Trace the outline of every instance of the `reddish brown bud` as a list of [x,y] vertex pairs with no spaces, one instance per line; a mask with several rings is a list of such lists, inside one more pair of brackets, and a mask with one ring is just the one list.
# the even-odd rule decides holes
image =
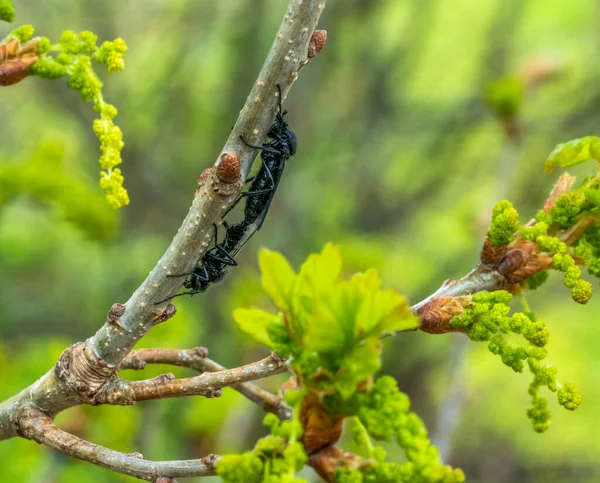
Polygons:
[[302,442],[308,454],[318,451],[327,446],[335,444],[339,439],[341,435],[343,427],[343,417],[338,415],[331,414],[326,408],[322,406],[318,398],[314,393],[310,393],[303,400],[300,416],[300,420],[304,430]]
[[27,77],[27,70],[37,61],[37,57],[27,53],[24,57],[16,59],[0,61],[0,86],[7,86],[15,84]]
[[489,235],[486,235],[486,237],[480,253],[480,257],[481,263],[490,267],[491,268],[497,268],[500,263],[504,257],[506,253],[507,245],[495,246],[490,242]]
[[507,280],[511,281],[511,274],[517,270],[525,267],[528,263],[536,246],[532,241],[520,241],[518,245],[508,250],[498,267],[498,272],[507,278]]
[[227,184],[233,184],[240,180],[241,170],[239,157],[234,153],[225,153],[221,155],[221,160],[217,168],[217,175],[220,181]]
[[335,473],[341,467],[345,467],[352,470],[372,465],[374,462],[371,460],[366,460],[359,456],[349,452],[344,451],[334,446],[328,446],[310,456],[308,463],[319,475],[325,482],[330,483],[335,481]]
[[315,30],[313,33],[309,42],[308,51],[308,57],[309,59],[317,55],[321,51],[325,44],[327,40],[327,30]]
[[461,314],[464,310],[464,304],[468,303],[470,297],[443,297],[433,299],[420,307],[416,314],[420,318],[421,322],[419,329],[430,334],[445,334],[445,333],[462,331],[462,328],[454,328],[450,326],[451,320],[456,316]]
[[32,40],[21,46],[17,39],[12,38],[5,43],[0,45],[0,86],[6,86],[14,84],[24,79],[27,75],[27,71],[37,60],[37,56],[35,52],[35,47],[39,39]]

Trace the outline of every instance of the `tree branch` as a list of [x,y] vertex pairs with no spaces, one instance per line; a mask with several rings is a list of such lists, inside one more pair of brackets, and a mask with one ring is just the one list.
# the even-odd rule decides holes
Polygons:
[[[189,368],[201,372],[211,372],[222,371],[227,368],[206,357],[208,353],[207,349],[201,347],[193,349],[182,350],[176,349],[143,349],[132,351],[120,366],[119,370],[129,369],[140,370],[145,368],[146,364],[165,364]],[[291,419],[291,410],[285,403],[283,399],[249,382],[233,383],[229,385],[250,400],[260,406],[263,410],[277,414],[280,419]]]
[[114,404],[129,405],[138,402],[166,398],[200,395],[207,397],[219,397],[223,387],[263,378],[287,371],[285,363],[277,354],[273,353],[268,357],[256,362],[232,369],[226,369],[215,372],[207,372],[199,376],[188,378],[177,379],[171,374],[165,374],[153,379],[141,381],[127,381],[115,376],[96,397],[94,402],[98,404]]
[[[221,225],[223,215],[242,187],[257,152],[243,143],[240,134],[250,143],[260,143],[264,138],[278,106],[278,91],[276,86],[280,85],[284,96],[297,78],[299,71],[320,48],[325,40],[323,34],[317,39],[310,40],[327,0],[290,0],[284,17],[265,62],[229,137],[214,166],[205,172],[201,178],[188,214],[167,250],[145,280],[125,304],[115,304],[110,311],[105,324],[86,342],[67,349],[54,369],[45,374],[35,383],[10,399],[0,404],[0,441],[17,436],[18,425],[16,418],[21,407],[34,405],[52,419],[58,412],[73,406],[92,401],[114,375],[119,365],[141,338],[158,323],[165,321],[176,312],[173,304],[154,305],[156,301],[164,300],[176,293],[183,283],[183,277],[168,276],[191,272],[211,244],[214,236],[214,224]],[[229,165],[222,160],[233,160]]]
[[173,461],[151,461],[143,459],[143,455],[136,453],[121,453],[86,441],[60,429],[53,424],[52,419],[36,408],[24,406],[19,410],[18,423],[22,436],[55,449],[65,454],[123,474],[154,482],[163,477],[180,477],[209,476],[217,474],[215,468],[219,456],[211,455],[200,459]]

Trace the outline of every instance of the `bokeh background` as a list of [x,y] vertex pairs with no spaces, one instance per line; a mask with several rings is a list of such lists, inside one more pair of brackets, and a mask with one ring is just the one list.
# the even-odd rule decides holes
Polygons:
[[[177,318],[155,328],[141,346],[208,347],[213,358],[226,365],[239,365],[264,356],[267,350],[240,336],[231,316],[234,307],[265,304],[256,266],[260,246],[282,251],[295,265],[329,241],[341,244],[348,273],[372,267],[379,269],[386,283],[417,302],[437,288],[445,278],[461,276],[474,266],[492,205],[503,197],[514,201],[525,221],[540,206],[557,175],[542,175],[544,159],[557,143],[598,132],[600,124],[599,1],[587,0],[330,0],[320,25],[330,33],[326,48],[302,73],[284,105],[299,140],[298,153],[289,164],[264,227],[239,256],[240,264],[223,283],[200,296],[178,299]],[[126,143],[123,168],[132,205],[115,214],[105,203],[98,184],[98,143],[91,130],[94,113],[64,82],[33,79],[0,91],[0,396],[4,399],[35,381],[69,344],[87,338],[100,326],[111,303],[125,302],[164,251],[187,211],[201,170],[213,163],[260,68],[286,6],[286,0],[92,0],[66,1],[16,1],[17,24],[32,23],[40,34],[56,40],[64,29],[95,31],[102,40],[121,36],[129,43],[125,72],[104,77],[106,100],[117,105]],[[525,415],[529,376],[514,374],[485,349],[459,335],[441,336],[411,333],[385,341],[385,371],[396,376],[450,464],[463,468],[471,482],[600,482],[600,295],[583,308],[573,303],[558,276],[528,299],[551,332],[549,360],[559,367],[559,380],[576,382],[585,400],[578,412],[566,413],[552,397],[553,425],[545,435],[534,434]],[[58,416],[60,426],[92,441],[122,451],[141,451],[148,459],[180,459],[249,449],[261,434],[261,411],[228,389],[220,400],[193,398],[153,402],[131,407],[77,407]],[[104,483],[134,480],[59,455],[28,441],[16,439],[0,444],[2,481],[56,483],[87,481]],[[150,368],[144,375],[154,375],[172,368]],[[263,382],[275,391],[281,379]]]

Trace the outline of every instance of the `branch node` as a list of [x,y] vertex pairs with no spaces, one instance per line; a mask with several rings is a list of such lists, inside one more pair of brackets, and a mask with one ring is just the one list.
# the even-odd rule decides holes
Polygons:
[[108,365],[105,361],[94,354],[91,343],[86,342],[73,344],[62,353],[57,362],[54,370],[56,377],[91,404],[95,404],[94,398],[102,389],[116,372],[116,368]]
[[127,381],[117,377],[113,377],[108,384],[105,385],[102,391],[97,394],[93,402],[95,404],[107,404],[114,405],[131,406],[136,404],[136,400],[134,391],[130,387]]
[[125,326],[121,322],[120,318],[125,312],[125,305],[120,303],[114,303],[111,307],[107,315],[106,322],[123,330],[126,330]]
[[205,347],[197,347],[193,349],[196,353],[197,356],[203,359],[207,358],[209,354],[209,352],[207,348]]

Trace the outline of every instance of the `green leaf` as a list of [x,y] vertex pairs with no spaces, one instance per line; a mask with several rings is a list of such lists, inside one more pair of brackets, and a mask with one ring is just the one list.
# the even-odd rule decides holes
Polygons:
[[286,259],[279,253],[265,249],[262,249],[259,254],[259,264],[262,274],[261,282],[264,289],[279,308],[283,310],[289,310],[291,303],[290,297],[292,288],[296,279],[296,275]]
[[283,325],[283,321],[280,313],[275,315],[258,308],[252,308],[248,309],[240,308],[235,310],[233,316],[240,329],[258,342],[272,347],[273,343],[268,334],[268,329],[270,325],[277,324]]
[[592,159],[600,160],[600,138],[593,136],[587,136],[557,145],[547,158],[544,170],[546,173],[553,171],[556,166],[566,167],[583,163]]
[[319,302],[312,317],[307,320],[307,326],[303,341],[304,348],[308,351],[323,352],[342,352],[345,346],[345,334],[339,320],[329,307]]
[[354,347],[352,351],[341,363],[342,368],[335,374],[335,386],[340,392],[343,398],[346,399],[355,393],[358,384],[371,377],[381,368],[380,349],[380,343],[379,339],[369,339],[362,344]]
[[597,207],[600,207],[600,191],[595,189],[587,189],[583,191],[585,196],[587,200]]

